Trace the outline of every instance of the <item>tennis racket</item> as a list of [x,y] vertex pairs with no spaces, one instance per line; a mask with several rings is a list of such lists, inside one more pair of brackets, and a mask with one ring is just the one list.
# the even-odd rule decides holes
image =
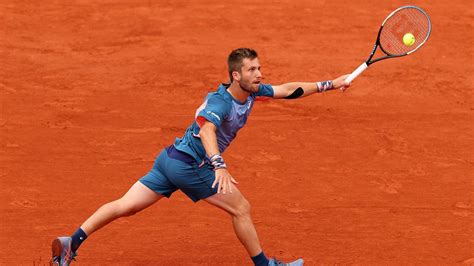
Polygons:
[[[425,11],[418,7],[414,6],[402,6],[391,13],[383,22],[379,30],[375,44],[371,53],[367,60],[363,63],[353,72],[346,78],[346,82],[351,82],[372,64],[379,61],[390,58],[395,58],[408,55],[418,50],[421,46],[425,44],[429,37],[431,32],[431,22],[429,17]],[[383,53],[381,57],[372,60],[378,46]],[[406,44],[403,41],[404,37],[415,38]]]

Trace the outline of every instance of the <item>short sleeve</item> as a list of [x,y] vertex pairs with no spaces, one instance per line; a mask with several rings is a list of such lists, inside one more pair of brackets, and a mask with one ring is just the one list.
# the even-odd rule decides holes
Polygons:
[[218,128],[221,126],[222,122],[226,116],[229,111],[228,104],[218,95],[211,95],[203,104],[199,109],[196,117],[196,121],[200,127],[204,123],[204,119],[214,124]]
[[269,97],[273,97],[274,93],[273,87],[269,84],[262,84],[264,83],[260,84],[258,92],[257,91],[256,96],[262,96]]

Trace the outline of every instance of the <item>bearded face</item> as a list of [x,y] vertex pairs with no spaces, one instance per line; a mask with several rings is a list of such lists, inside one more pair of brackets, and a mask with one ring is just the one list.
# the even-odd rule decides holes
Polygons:
[[233,72],[237,75],[233,79],[240,83],[239,84],[242,90],[252,93],[258,92],[262,77],[260,70],[261,67],[257,58],[252,59],[246,58],[242,62],[243,65],[240,72]]

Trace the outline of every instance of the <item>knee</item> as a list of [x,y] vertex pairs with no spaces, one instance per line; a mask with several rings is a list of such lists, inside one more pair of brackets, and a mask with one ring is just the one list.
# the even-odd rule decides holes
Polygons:
[[245,199],[242,199],[239,203],[234,210],[232,214],[233,215],[237,217],[245,217],[250,216],[250,211],[251,207],[249,202]]

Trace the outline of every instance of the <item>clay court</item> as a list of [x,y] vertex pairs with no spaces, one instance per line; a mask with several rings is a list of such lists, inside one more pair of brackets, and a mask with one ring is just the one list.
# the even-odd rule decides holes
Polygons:
[[[246,126],[224,155],[230,171],[239,182],[239,188],[252,204],[252,213],[265,253],[288,261],[302,256],[308,265],[358,264],[363,265],[433,265],[474,264],[473,166],[474,162],[473,84],[474,10],[464,0],[410,1],[343,0],[177,1],[21,1],[8,0],[0,2],[0,91],[1,105],[0,128],[0,265],[43,265],[49,263],[51,241],[57,236],[70,234],[101,205],[122,196],[135,181],[149,171],[157,154],[185,132],[205,95],[227,80],[226,59],[231,50],[238,47],[252,47],[258,51],[265,83],[279,84],[291,81],[316,81],[330,79],[351,72],[365,60],[371,49],[381,22],[396,7],[414,3],[426,10],[434,24],[432,34],[426,45],[412,55],[375,64],[354,81],[347,92],[332,91],[297,100],[271,100],[257,103]],[[181,191],[134,216],[118,220],[91,236],[80,248],[76,265],[251,265],[250,259],[234,234],[229,215],[203,202],[193,204]]]

